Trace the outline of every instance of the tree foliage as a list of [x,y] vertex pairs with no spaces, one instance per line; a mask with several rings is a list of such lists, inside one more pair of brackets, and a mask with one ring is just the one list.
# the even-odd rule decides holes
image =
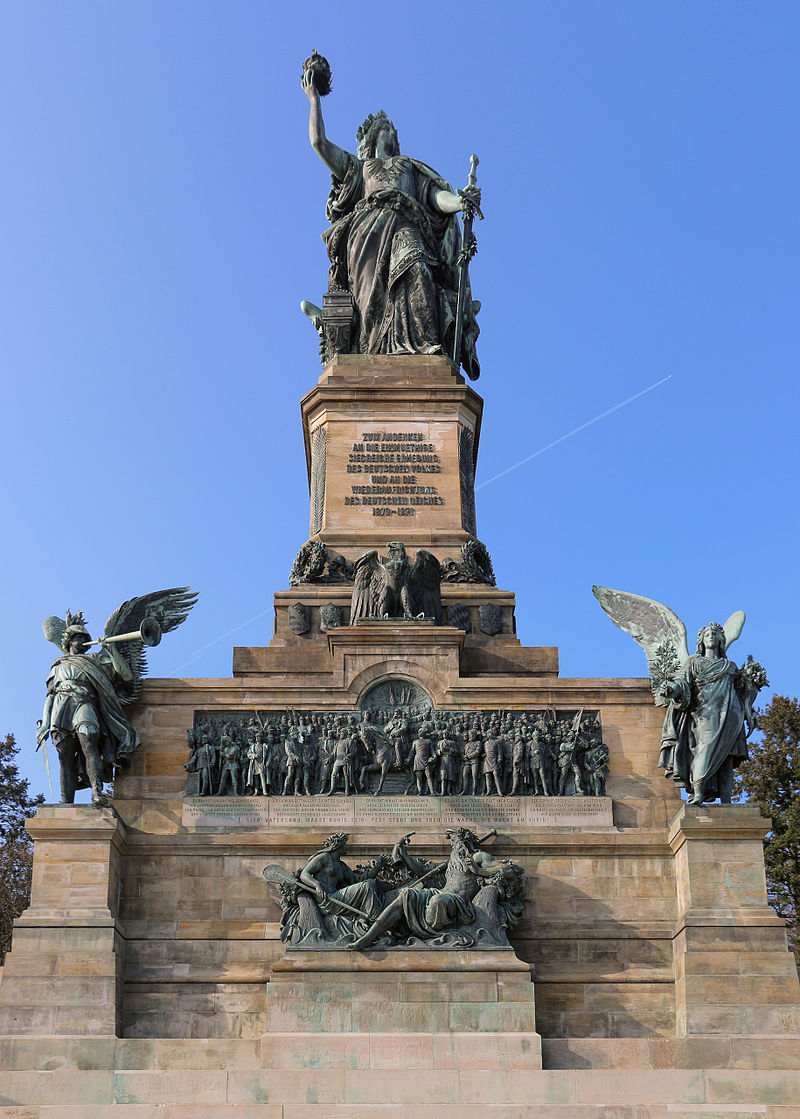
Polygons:
[[25,819],[33,815],[38,805],[44,802],[42,795],[32,799],[29,794],[29,782],[21,777],[15,759],[18,752],[14,736],[8,733],[0,742],[0,965],[10,947],[13,921],[29,905],[33,846],[24,826]]
[[759,726],[764,736],[760,741],[750,744],[750,758],[738,768],[737,791],[759,805],[764,815],[772,818],[772,830],[764,841],[764,852],[769,900],[776,912],[786,919],[790,946],[800,963],[800,927],[798,923],[800,912],[800,701],[776,695],[765,710],[759,712]]

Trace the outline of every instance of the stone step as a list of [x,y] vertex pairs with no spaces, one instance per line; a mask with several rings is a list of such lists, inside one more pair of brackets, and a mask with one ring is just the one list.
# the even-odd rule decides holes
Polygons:
[[0,1113],[16,1119],[95,1119],[110,1106],[127,1105],[131,1119],[177,1119],[183,1106],[187,1117],[256,1114],[262,1119],[275,1119],[322,1119],[360,1115],[379,1119],[477,1119],[488,1114],[496,1119],[535,1119],[594,1116],[609,1119],[669,1119],[682,1112],[684,1116],[766,1116],[770,1119],[796,1119],[800,1112],[800,1070],[527,1070],[435,1069],[189,1069],[12,1071],[0,1073]]
[[[738,1107],[710,1104],[694,1104],[687,1106],[655,1103],[645,1104],[457,1105],[453,1107],[435,1107],[435,1119],[798,1119],[797,1105],[745,1105]],[[266,1104],[193,1104],[136,1104],[126,1106],[124,1119],[431,1119],[431,1107],[426,1104]],[[0,1119],[120,1119],[119,1105],[77,1105],[43,1104],[27,1106],[0,1106]]]
[[400,1067],[407,1069],[529,1069],[538,1066],[540,1042],[545,1071],[700,1069],[789,1070],[800,1068],[800,1039],[796,1035],[668,1038],[591,1038],[541,1039],[536,1035],[512,1033],[370,1033],[366,1034],[275,1033],[252,1039],[199,1039],[36,1036],[0,1037],[0,1071],[132,1071],[163,1070],[360,1069]]

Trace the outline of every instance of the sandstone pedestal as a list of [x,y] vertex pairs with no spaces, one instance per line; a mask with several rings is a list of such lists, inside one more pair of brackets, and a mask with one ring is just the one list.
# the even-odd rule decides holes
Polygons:
[[675,857],[679,912],[675,935],[677,1035],[800,1033],[800,996],[795,959],[787,949],[784,921],[768,906],[762,849],[769,822],[763,819],[756,805],[684,805],[670,827],[669,841]]
[[434,1054],[460,1055],[466,1067],[497,1068],[541,1068],[541,1040],[535,1028],[534,990],[529,966],[518,959],[512,949],[446,950],[393,949],[388,951],[290,950],[272,966],[267,992],[267,1033],[262,1040],[271,1055],[279,1050],[283,1061],[291,1051],[299,1067],[307,1067],[308,1054],[325,1050],[356,1055],[373,1044],[368,1038],[380,1037],[382,1046],[394,1049],[394,1069],[403,1069],[403,1052],[413,1055],[406,1068],[435,1067]]
[[125,848],[126,828],[113,810],[88,806],[47,805],[38,809],[36,817],[25,823],[36,844],[30,906],[15,923],[12,949],[6,959],[0,991],[0,1034],[117,1035],[120,1028],[123,945],[118,922],[121,859]]
[[483,403],[446,357],[338,355],[326,366],[318,382],[301,402],[311,498],[310,535],[351,560],[372,547],[384,548],[387,539],[402,539],[410,549],[455,549],[476,534],[474,480]]

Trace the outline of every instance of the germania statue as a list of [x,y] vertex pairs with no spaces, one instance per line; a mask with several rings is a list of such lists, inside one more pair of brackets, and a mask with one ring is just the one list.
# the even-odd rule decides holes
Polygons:
[[[316,51],[304,64],[302,86],[310,102],[309,136],[312,147],[332,173],[332,185],[325,212],[331,224],[323,235],[331,262],[328,300],[337,292],[352,295],[352,313],[345,307],[347,330],[325,330],[325,312],[307,301],[301,305],[322,335],[323,361],[334,352],[374,354],[446,354],[474,380],[480,375],[475,345],[479,330],[476,319],[479,304],[472,301],[466,267],[476,248],[471,229],[473,215],[480,212],[480,189],[474,185],[474,160],[468,187],[457,192],[429,166],[400,153],[397,130],[384,111],[368,116],[357,132],[357,154],[342,149],[327,138],[319,98],[330,90],[330,66]],[[465,226],[463,245],[456,214],[463,211]]]

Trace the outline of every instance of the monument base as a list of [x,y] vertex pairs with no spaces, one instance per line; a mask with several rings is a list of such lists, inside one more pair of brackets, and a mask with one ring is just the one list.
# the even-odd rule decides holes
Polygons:
[[355,952],[351,950],[290,950],[273,964],[267,991],[267,1027],[269,1034],[280,1033],[478,1033],[482,1034],[511,1033],[527,1036],[530,1062],[526,1067],[541,1067],[541,1042],[535,1026],[534,990],[529,966],[518,959],[512,948],[437,951],[408,949]]

